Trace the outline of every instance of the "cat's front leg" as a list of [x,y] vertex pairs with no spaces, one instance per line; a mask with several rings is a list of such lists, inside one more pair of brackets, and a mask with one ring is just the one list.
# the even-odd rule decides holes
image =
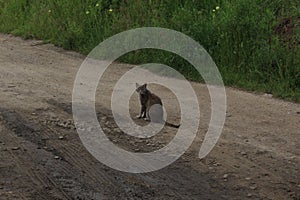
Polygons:
[[143,117],[145,121],[150,121],[150,117],[148,112],[147,114],[146,110],[145,113],[144,117]]
[[140,119],[141,118],[145,118],[146,116],[146,106],[142,106],[141,108],[140,115],[137,115],[136,118]]

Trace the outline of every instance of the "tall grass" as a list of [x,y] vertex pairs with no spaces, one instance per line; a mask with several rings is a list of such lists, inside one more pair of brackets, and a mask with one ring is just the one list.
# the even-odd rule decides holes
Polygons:
[[[26,0],[0,0],[0,31],[19,35],[25,38],[38,38],[66,48],[76,50],[86,54],[97,45],[106,38],[122,31],[137,27],[152,26],[164,27],[183,32],[197,41],[208,51],[216,63],[223,76],[224,82],[228,85],[235,86],[247,89],[267,92],[283,98],[300,101],[300,7],[297,0],[208,0],[204,1],[198,0],[89,0],[38,0],[34,1]],[[132,52],[121,58],[124,61],[134,63],[159,62],[167,64],[175,68],[192,80],[201,81],[201,77],[196,72],[186,61],[170,53],[157,50],[142,50],[136,52]]]

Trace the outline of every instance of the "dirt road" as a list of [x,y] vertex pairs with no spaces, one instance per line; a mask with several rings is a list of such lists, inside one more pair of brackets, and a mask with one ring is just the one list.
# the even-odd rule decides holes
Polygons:
[[[191,83],[197,89],[202,118],[198,135],[191,147],[183,156],[174,163],[159,171],[143,174],[132,174],[116,171],[104,165],[91,156],[82,144],[75,129],[72,118],[71,103],[73,81],[84,56],[36,41],[27,41],[8,35],[0,35],[0,199],[144,199],[268,199],[277,200],[300,199],[300,105],[271,98],[267,95],[258,95],[227,88],[228,108],[225,126],[220,140],[211,153],[203,160],[198,159],[198,152],[210,118],[210,100],[205,85]],[[104,78],[97,94],[97,111],[100,123],[106,127],[108,137],[115,143],[123,148],[133,151],[152,151],[160,148],[170,141],[176,130],[166,127],[163,133],[149,140],[127,138],[115,125],[110,109],[110,98],[113,83],[132,66],[121,64],[115,64],[110,68],[114,75]],[[171,120],[178,120],[173,97],[167,89],[153,86],[153,90],[162,97]],[[138,113],[138,108],[132,106],[131,113]],[[131,105],[136,104],[138,98],[132,97]]]

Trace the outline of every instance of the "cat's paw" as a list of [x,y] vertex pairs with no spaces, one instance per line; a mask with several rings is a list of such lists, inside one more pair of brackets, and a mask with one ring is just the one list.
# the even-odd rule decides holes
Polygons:
[[150,121],[150,118],[146,118],[148,117],[144,118],[145,121]]
[[136,118],[137,119],[139,119],[143,117],[141,115],[137,115]]

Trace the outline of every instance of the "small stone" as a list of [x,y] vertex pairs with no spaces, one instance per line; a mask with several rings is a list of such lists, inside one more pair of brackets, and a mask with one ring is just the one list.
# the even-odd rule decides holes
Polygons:
[[19,147],[12,147],[12,150],[19,150],[21,148]]
[[59,136],[59,139],[62,140],[64,139],[64,136]]
[[247,181],[251,180],[251,177],[246,177],[245,180],[247,180]]
[[272,94],[265,93],[264,96],[270,98],[274,97],[273,96]]
[[251,191],[252,190],[256,190],[257,188],[257,186],[250,186]]
[[248,192],[247,197],[252,197],[252,195],[253,194],[249,193]]
[[220,163],[214,163],[213,166],[217,167],[223,165]]
[[248,154],[247,153],[243,151],[239,153],[244,156]]
[[61,157],[58,156],[54,156],[54,159],[59,159]]
[[227,179],[229,175],[228,174],[224,174],[223,177],[225,179]]
[[102,129],[105,133],[109,133],[110,131],[110,129],[105,127]]
[[265,150],[258,150],[254,153],[258,155],[260,155],[265,154],[269,151]]
[[114,132],[119,133],[122,131],[118,128],[114,128]]

